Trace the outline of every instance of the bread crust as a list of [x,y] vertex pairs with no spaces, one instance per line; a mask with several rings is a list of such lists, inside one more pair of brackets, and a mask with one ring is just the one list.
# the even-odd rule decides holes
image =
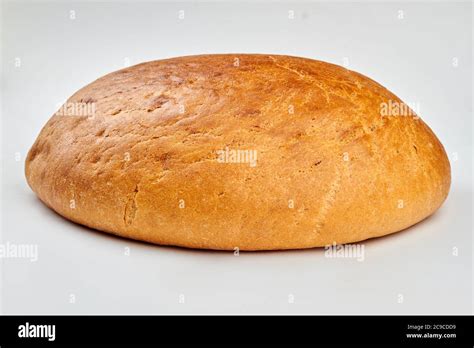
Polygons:
[[[45,125],[28,154],[25,165],[26,178],[31,188],[45,204],[67,219],[92,228],[129,238],[165,245],[224,250],[269,250],[311,248],[338,243],[352,243],[400,231],[426,218],[438,209],[448,195],[450,184],[450,166],[444,148],[428,126],[415,115],[381,115],[381,105],[402,103],[399,98],[371,79],[342,67],[311,59],[273,55],[230,54],[191,56],[148,62],[117,71],[100,78],[77,92],[68,100],[67,105],[93,105],[93,113],[78,115],[77,111],[57,113]],[[248,156],[256,154],[254,167],[247,156],[235,157],[239,150]]]

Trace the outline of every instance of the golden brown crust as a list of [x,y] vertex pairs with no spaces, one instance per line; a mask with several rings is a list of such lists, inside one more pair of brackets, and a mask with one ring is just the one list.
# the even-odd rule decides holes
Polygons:
[[[268,250],[317,247],[330,244],[355,242],[399,231],[416,223],[433,213],[447,197],[450,184],[450,166],[443,147],[429,128],[418,117],[381,115],[382,103],[402,103],[397,97],[375,82],[359,74],[328,63],[295,57],[239,54],[191,56],[144,63],[106,75],[75,93],[68,101],[68,105],[95,105],[94,115],[72,116],[69,112],[54,115],[43,128],[27,157],[25,170],[28,183],[42,201],[61,215],[75,222],[118,235],[159,244],[214,249]],[[227,148],[229,155],[239,150],[257,151],[256,165],[252,166],[246,157],[241,163],[230,163],[234,159],[220,157]]]

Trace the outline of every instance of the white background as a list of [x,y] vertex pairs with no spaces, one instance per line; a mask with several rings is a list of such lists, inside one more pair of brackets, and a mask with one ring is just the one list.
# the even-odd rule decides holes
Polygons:
[[[202,2],[198,3],[134,2],[107,3],[91,2],[3,2],[2,9],[2,148],[1,242],[36,244],[39,249],[39,260],[1,258],[1,312],[8,314],[102,314],[203,313],[414,314],[472,313],[472,4],[468,2],[405,3],[341,2]],[[128,62],[132,64],[169,57],[204,53],[269,53],[302,56],[339,64],[349,61],[349,68],[375,79],[408,103],[419,103],[421,116],[443,143],[451,161],[453,180],[450,194],[444,206],[432,217],[403,232],[365,242],[365,260],[326,258],[322,249],[300,251],[243,253],[200,251],[150,245],[114,237],[68,222],[44,206],[27,186],[24,176],[24,159],[41,128],[56,110],[73,92],[106,73],[122,68]],[[184,19],[179,19],[179,10],[184,10]],[[20,58],[21,66],[15,66],[15,58]],[[289,18],[289,10],[294,10],[294,19]],[[179,303],[180,295],[184,295],[184,303]]]

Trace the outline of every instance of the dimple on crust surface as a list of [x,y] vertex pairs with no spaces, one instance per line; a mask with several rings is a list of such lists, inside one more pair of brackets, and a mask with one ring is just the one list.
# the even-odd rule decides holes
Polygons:
[[381,115],[381,105],[405,105],[384,87],[362,75],[335,65],[303,58],[273,55],[228,54],[183,57],[144,63],[106,75],[78,91],[67,101],[66,106],[46,123],[27,156],[25,170],[29,185],[42,201],[67,219],[106,232],[158,244],[210,249],[270,250],[307,248],[339,243],[351,243],[396,232],[415,224],[435,212],[448,195],[450,183],[450,166],[443,147],[431,130],[415,115]]

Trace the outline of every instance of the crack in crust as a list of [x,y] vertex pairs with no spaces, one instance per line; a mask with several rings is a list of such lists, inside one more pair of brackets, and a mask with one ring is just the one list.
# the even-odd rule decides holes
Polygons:
[[319,236],[323,227],[324,227],[325,221],[329,211],[333,205],[335,201],[337,193],[340,187],[341,177],[341,173],[339,168],[336,168],[335,176],[330,185],[328,190],[324,196],[321,207],[318,212],[316,219],[315,227],[314,232]]
[[137,210],[136,197],[139,191],[138,186],[138,184],[136,184],[134,190],[130,195],[124,209],[124,214],[123,218],[125,225],[129,226],[133,223]]
[[317,237],[319,237],[324,226],[327,218],[331,209],[335,204],[338,192],[340,192],[342,184],[343,178],[348,176],[350,168],[348,161],[342,159],[342,165],[339,161],[336,165],[334,178],[330,184],[329,188],[323,198],[321,206],[316,217],[315,227],[313,231]]

